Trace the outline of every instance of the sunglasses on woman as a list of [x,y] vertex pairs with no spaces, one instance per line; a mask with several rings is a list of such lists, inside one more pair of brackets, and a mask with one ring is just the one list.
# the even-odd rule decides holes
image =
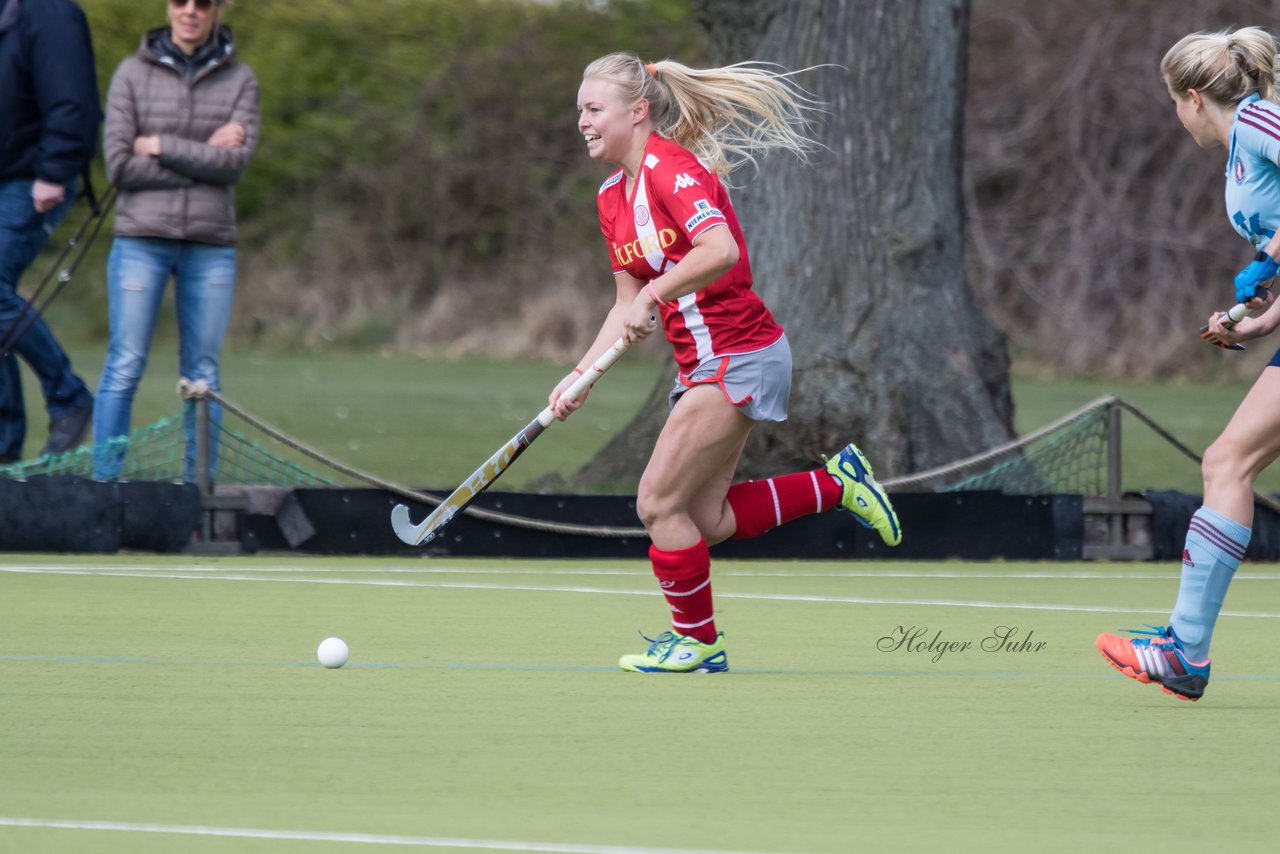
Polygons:
[[198,10],[205,11],[209,10],[213,5],[220,5],[220,0],[170,0],[170,5],[178,9],[185,8],[189,3],[193,3]]

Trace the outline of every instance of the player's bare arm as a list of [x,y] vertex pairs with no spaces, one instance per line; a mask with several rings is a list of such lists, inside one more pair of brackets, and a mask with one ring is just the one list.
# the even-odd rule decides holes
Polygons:
[[646,318],[655,313],[659,306],[705,287],[729,272],[739,260],[739,248],[729,228],[721,223],[709,228],[694,238],[692,249],[670,270],[642,287],[626,314],[626,324],[628,332],[647,322]]
[[[575,368],[561,380],[549,395],[548,403],[557,419],[562,421],[579,408],[586,399],[587,393],[572,401],[560,399],[563,393],[598,357],[609,349],[617,339],[626,335],[624,319],[628,309],[632,306],[645,283],[625,272],[615,273],[616,298],[595,339]],[[648,335],[656,325],[650,319],[646,319],[644,333],[628,340],[629,345]],[[652,311],[645,318],[652,317]]]
[[1222,322],[1228,318],[1226,312],[1216,312],[1210,317],[1209,327],[1212,332],[1228,344],[1260,338],[1271,334],[1280,324],[1280,312],[1276,311],[1280,303],[1269,297],[1270,304],[1265,312],[1255,317],[1247,317],[1229,327]]
[[653,289],[664,302],[674,300],[686,294],[694,292],[712,283],[731,270],[739,259],[739,249],[730,229],[722,222],[707,229],[692,240],[693,248],[672,269],[651,281]]

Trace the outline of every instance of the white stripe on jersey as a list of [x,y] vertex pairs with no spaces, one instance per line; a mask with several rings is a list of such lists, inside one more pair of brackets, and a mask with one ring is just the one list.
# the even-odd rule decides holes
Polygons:
[[677,303],[680,312],[683,316],[686,328],[695,342],[698,364],[701,365],[705,360],[714,356],[711,336],[704,319],[698,307],[695,293],[680,296]]
[[[661,247],[654,218],[647,208],[647,174],[642,172],[636,183],[633,205],[633,216],[639,245],[645,248],[644,257],[649,264],[659,275],[665,272],[670,265],[665,253]],[[638,213],[642,208],[645,212],[642,216]]]
[[[715,355],[710,332],[698,306],[696,292],[678,297],[677,306],[684,319],[686,329],[695,342],[698,364]],[[647,251],[645,256],[651,267],[660,274],[674,266],[661,250]],[[646,236],[656,236],[656,227],[650,214],[644,227],[636,223],[637,237],[641,245],[658,246],[658,240],[644,241]],[[637,208],[646,202],[646,184],[649,172],[642,170],[638,179],[636,198],[633,204],[633,218]],[[644,167],[650,170],[660,162],[660,158],[651,152],[645,156]]]

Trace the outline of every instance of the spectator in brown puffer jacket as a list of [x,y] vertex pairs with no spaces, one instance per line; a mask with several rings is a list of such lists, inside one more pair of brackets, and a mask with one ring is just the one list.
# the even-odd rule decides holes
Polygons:
[[[94,478],[113,481],[122,475],[133,398],[145,368],[155,322],[169,277],[174,278],[180,341],[180,376],[220,390],[219,358],[232,306],[236,277],[236,229],[234,189],[257,145],[259,128],[258,84],[252,70],[236,58],[232,33],[219,19],[230,0],[168,0],[169,26],[147,31],[138,52],[120,64],[109,87],[103,149],[109,176],[120,188],[113,245],[108,262],[110,344],[100,383],[94,421]],[[196,480],[194,416],[188,411],[185,424],[186,450],[185,480]],[[212,437],[216,440],[222,410],[211,404]],[[216,444],[209,474],[216,468]]]

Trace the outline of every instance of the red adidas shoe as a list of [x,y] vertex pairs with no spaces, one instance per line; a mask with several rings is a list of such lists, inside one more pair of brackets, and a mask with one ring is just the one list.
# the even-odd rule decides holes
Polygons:
[[1148,626],[1151,631],[1140,629],[1125,630],[1146,637],[1124,638],[1106,633],[1100,634],[1096,640],[1096,646],[1105,659],[1121,672],[1142,683],[1156,683],[1166,692],[1180,699],[1196,701],[1203,695],[1210,673],[1210,661],[1195,665],[1189,662],[1179,642],[1170,627]]

